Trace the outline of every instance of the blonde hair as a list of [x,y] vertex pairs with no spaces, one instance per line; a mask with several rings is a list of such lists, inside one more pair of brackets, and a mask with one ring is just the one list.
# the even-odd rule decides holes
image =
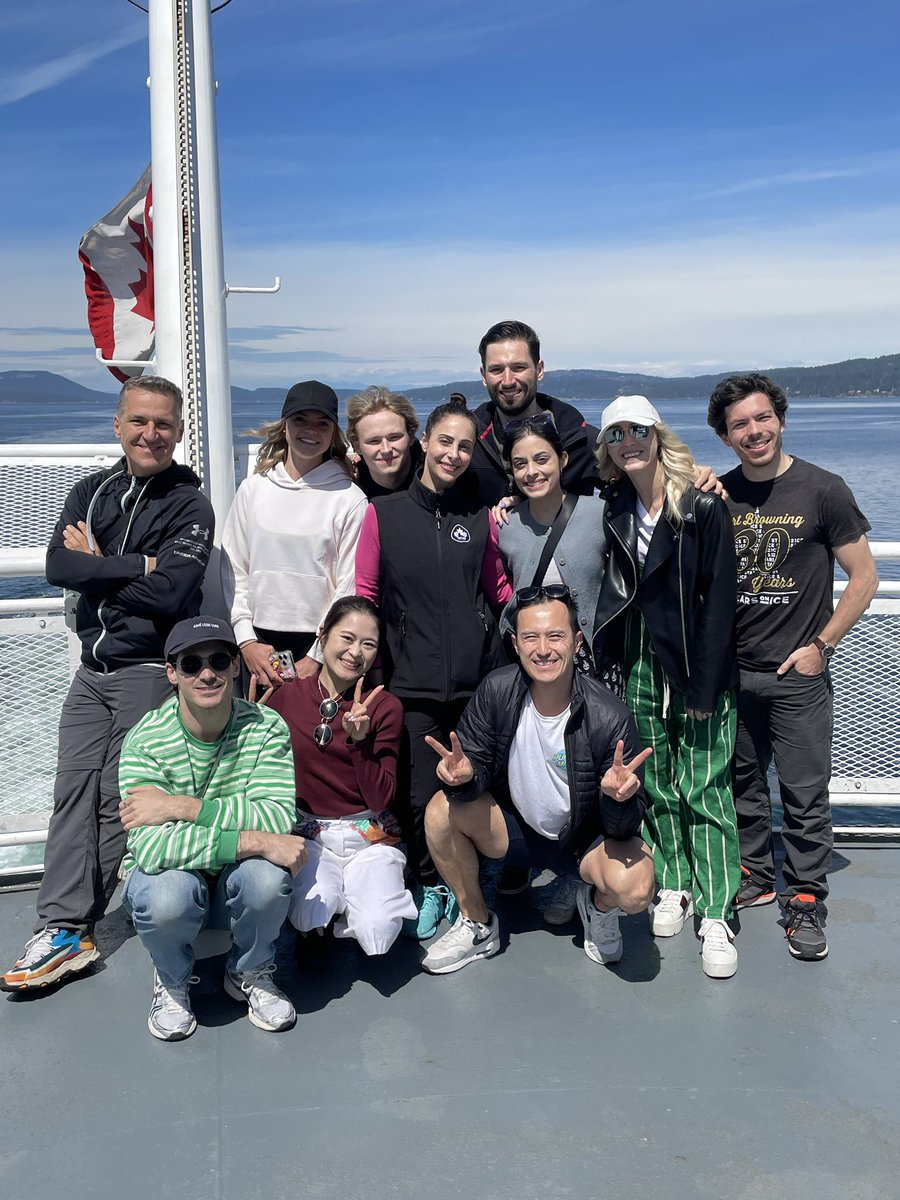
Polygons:
[[[681,500],[694,480],[694,462],[692,453],[687,445],[663,422],[658,422],[654,427],[657,435],[658,445],[658,458],[663,468],[663,481],[667,502],[667,515],[672,524],[679,526],[683,520],[680,505]],[[602,479],[610,482],[620,477],[620,471],[612,461],[607,443],[601,437],[596,450],[598,473]]]
[[[243,435],[262,439],[257,455],[254,473],[265,474],[278,464],[285,461],[288,455],[288,445],[286,431],[287,417],[276,421],[264,423],[257,429],[245,431]],[[350,477],[351,473],[350,465],[347,455],[347,444],[339,427],[334,423],[331,444],[323,459],[333,459]]]
[[347,400],[346,407],[346,435],[354,450],[358,450],[357,428],[359,421],[370,415],[383,411],[387,411],[399,416],[405,421],[407,435],[413,438],[419,427],[419,421],[413,405],[405,395],[395,393],[384,387],[373,385]]

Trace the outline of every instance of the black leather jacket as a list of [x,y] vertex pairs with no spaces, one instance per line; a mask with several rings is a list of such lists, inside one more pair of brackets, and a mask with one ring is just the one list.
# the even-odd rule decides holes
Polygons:
[[684,695],[686,707],[712,712],[720,695],[736,685],[738,677],[735,646],[736,570],[734,543],[727,506],[715,495],[698,492],[692,485],[681,499],[682,525],[674,525],[665,510],[654,533],[642,572],[638,570],[634,487],[622,479],[609,486],[604,521],[609,552],[595,620],[593,650],[600,668],[623,659],[624,613],[633,602],[640,608],[654,649],[669,683]]
[[[629,761],[639,749],[636,726],[629,711],[603,684],[575,672],[570,716],[564,733],[571,808],[570,816],[559,836],[560,847],[580,858],[601,834],[623,841],[639,833],[644,811],[644,789],[622,804],[603,794],[598,783],[612,763],[617,741],[623,739],[625,762]],[[472,801],[492,786],[494,780],[505,775],[511,745],[531,681],[517,663],[492,672],[480,684],[461,717],[457,731],[463,749],[474,767],[474,778],[459,788],[446,788],[447,795],[455,801]]]

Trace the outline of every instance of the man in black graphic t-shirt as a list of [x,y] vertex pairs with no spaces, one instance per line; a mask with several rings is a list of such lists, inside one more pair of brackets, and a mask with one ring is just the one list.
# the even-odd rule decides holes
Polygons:
[[[766,776],[774,755],[783,810],[784,890],[780,897],[789,951],[797,958],[815,960],[827,956],[824,926],[827,877],[833,841],[828,786],[831,772],[832,692],[828,664],[839,642],[865,611],[877,588],[877,573],[865,534],[871,528],[843,479],[784,452],[782,441],[787,401],[783,391],[764,375],[732,376],[718,384],[711,397],[707,422],[736,453],[741,465],[723,478],[733,523],[738,574],[737,643],[740,677],[734,780],[742,859],[742,881],[735,906],[748,907],[770,903],[776,898],[770,799]],[[850,581],[835,609],[832,602],[834,560],[847,572]]]

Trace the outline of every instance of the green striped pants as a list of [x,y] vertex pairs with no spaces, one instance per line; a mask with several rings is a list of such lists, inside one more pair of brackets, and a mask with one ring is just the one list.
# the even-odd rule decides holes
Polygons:
[[652,747],[653,753],[645,765],[645,789],[648,800],[644,836],[653,847],[656,877],[660,888],[693,892],[695,911],[702,917],[729,919],[733,914],[733,903],[740,881],[740,855],[730,770],[736,735],[735,693],[731,690],[719,697],[712,716],[703,722],[687,717],[684,695],[668,685],[639,610],[630,610],[625,660],[626,702],[636,720],[641,747]]

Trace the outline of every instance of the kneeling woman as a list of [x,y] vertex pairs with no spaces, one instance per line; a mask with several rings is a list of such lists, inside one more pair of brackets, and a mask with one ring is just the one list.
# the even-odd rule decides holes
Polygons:
[[719,497],[696,491],[691,452],[662,422],[645,396],[620,397],[604,410],[597,457],[600,476],[610,481],[604,524],[610,553],[602,583],[595,624],[594,649],[600,663],[619,660],[625,668],[626,702],[635,717],[642,745],[654,748],[646,767],[645,786],[650,802],[645,818],[655,853],[659,898],[651,910],[651,929],[656,937],[678,934],[695,909],[699,913],[703,968],[709,977],[730,977],[737,970],[737,956],[728,924],[739,881],[740,862],[730,772],[736,729],[734,694],[737,678],[735,642],[736,578],[734,543],[727,508]]
[[334,936],[355,938],[368,956],[386,953],[398,935],[404,918],[416,917],[416,907],[404,884],[405,857],[397,847],[399,833],[388,809],[396,791],[397,763],[403,727],[401,702],[379,687],[363,693],[363,678],[376,657],[380,630],[377,610],[369,600],[352,594],[333,603],[318,633],[324,663],[315,675],[285,683],[267,701],[289,725],[295,764],[299,834],[306,838],[310,857],[295,879],[289,919],[302,933],[326,926],[335,916]]

